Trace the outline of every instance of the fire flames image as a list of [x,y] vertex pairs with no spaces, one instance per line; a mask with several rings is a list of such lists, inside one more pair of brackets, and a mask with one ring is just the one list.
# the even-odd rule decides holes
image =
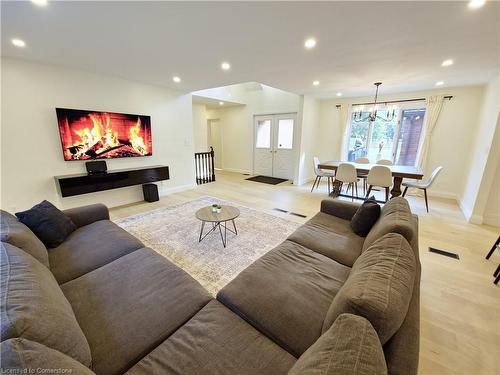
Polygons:
[[148,156],[152,155],[151,127],[149,116],[144,116],[113,113],[63,109],[57,108],[57,113],[65,160],[79,160],[126,157]]

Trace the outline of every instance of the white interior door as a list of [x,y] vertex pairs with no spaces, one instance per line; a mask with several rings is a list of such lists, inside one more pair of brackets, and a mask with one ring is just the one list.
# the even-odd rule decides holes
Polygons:
[[220,127],[220,122],[217,120],[209,120],[208,125],[208,140],[209,146],[213,147],[214,151],[214,166],[218,169],[222,169],[222,159],[223,155],[222,142],[222,133]]
[[275,135],[274,140],[273,177],[288,179],[293,179],[293,165],[294,157],[293,159],[294,139],[295,119],[295,115],[275,115],[274,128]]
[[293,163],[295,119],[295,114],[285,114],[281,115],[269,115],[255,116],[254,157],[254,174],[289,179],[293,179]]
[[254,121],[255,126],[254,147],[254,174],[268,176],[272,176],[273,170],[273,116],[255,116]]

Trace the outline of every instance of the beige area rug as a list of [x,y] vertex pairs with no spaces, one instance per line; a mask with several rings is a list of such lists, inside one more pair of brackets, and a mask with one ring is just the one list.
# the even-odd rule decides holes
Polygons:
[[[155,210],[115,221],[120,226],[141,240],[146,246],[150,247],[186,271],[209,291],[214,295],[242,271],[257,259],[286,239],[300,224],[236,204],[207,196],[181,204]],[[201,223],[195,216],[195,212],[200,208],[210,206],[214,203],[235,206],[240,210],[240,215],[235,221],[237,227],[238,235],[227,232],[227,246],[224,248],[218,231],[210,233],[200,244],[198,241]],[[205,231],[209,228],[208,222]],[[227,228],[232,228],[231,223]]]

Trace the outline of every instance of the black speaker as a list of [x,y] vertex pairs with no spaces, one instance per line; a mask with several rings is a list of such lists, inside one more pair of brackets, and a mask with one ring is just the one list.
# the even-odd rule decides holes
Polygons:
[[94,161],[90,162],[86,162],[86,169],[89,175],[90,174],[95,174],[106,173],[107,171],[107,165],[105,161]]
[[142,187],[143,188],[143,192],[144,200],[148,202],[154,202],[159,200],[159,196],[158,189],[156,184],[143,184]]

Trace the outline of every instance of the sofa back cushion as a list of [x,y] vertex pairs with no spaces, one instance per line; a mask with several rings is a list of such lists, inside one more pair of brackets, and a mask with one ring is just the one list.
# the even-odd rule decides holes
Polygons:
[[400,233],[409,242],[411,241],[414,235],[416,235],[411,212],[409,205],[406,199],[401,197],[395,197],[384,204],[378,221],[375,223],[366,237],[364,242],[362,251],[364,251],[374,243],[378,239],[388,233]]
[[15,338],[4,341],[0,343],[0,354],[2,361],[2,372],[13,374],[37,374],[46,369],[60,369],[65,372],[56,372],[77,375],[95,375],[95,373],[70,357],[56,350],[47,347],[39,343],[20,338]]
[[287,375],[387,375],[387,368],[381,344],[377,334],[370,323],[363,317],[350,314],[341,314],[334,323],[298,360]]
[[334,298],[326,316],[323,326],[323,332],[328,329],[341,313],[350,313],[362,316],[369,320],[377,332],[381,341],[384,345],[400,327],[405,318],[412,294],[416,270],[416,262],[412,249],[404,237],[395,233],[390,233],[375,241],[356,261],[346,282]]
[[50,348],[55,349],[77,360],[86,366],[91,366],[91,357],[89,345],[76,319],[71,306],[50,271],[33,257],[21,250],[7,243],[1,243],[0,254],[0,295],[1,301],[0,312],[1,324],[0,337],[1,341],[18,337],[38,342]]
[[2,242],[6,242],[25,251],[47,267],[49,267],[48,253],[46,247],[40,240],[27,226],[22,223],[13,215],[0,209],[0,238]]

